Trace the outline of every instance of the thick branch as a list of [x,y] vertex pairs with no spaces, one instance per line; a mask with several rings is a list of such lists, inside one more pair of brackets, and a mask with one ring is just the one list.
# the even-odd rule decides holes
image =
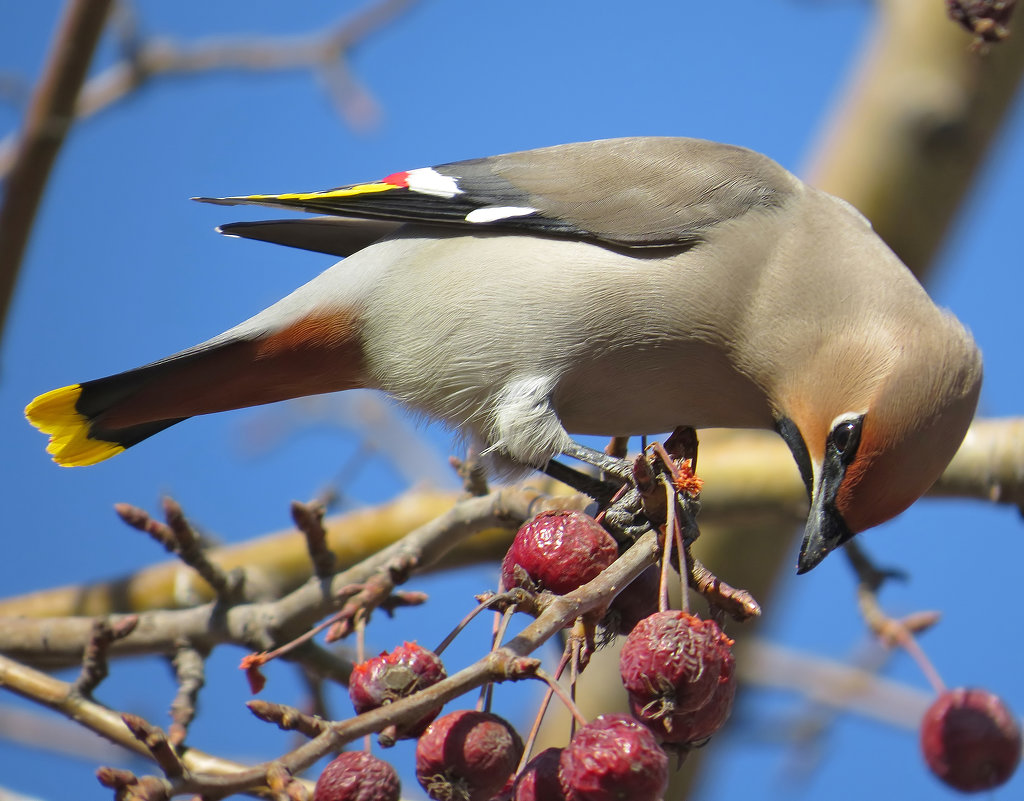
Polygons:
[[[132,734],[122,719],[121,714],[74,692],[71,684],[57,679],[0,655],[0,686],[32,701],[43,705],[73,720],[110,741],[129,750],[146,759],[152,758],[149,749]],[[245,766],[190,748],[182,754],[182,762],[191,771],[216,772],[229,772],[242,770]]]
[[1017,35],[983,55],[971,49],[972,36],[947,18],[942,0],[883,0],[875,4],[880,17],[850,89],[834,117],[811,170],[811,182],[851,202],[872,221],[877,231],[919,277],[925,275],[1018,89],[1024,70],[1024,50]]
[[[480,531],[498,526],[513,527],[544,509],[578,508],[582,503],[578,497],[550,498],[534,491],[505,488],[482,498],[467,498],[443,514],[347,570],[334,575],[328,583],[312,579],[279,600],[231,605],[215,602],[188,609],[159,610],[140,614],[137,626],[130,635],[112,644],[109,654],[175,653],[183,642],[197,649],[211,649],[217,644],[233,643],[255,651],[265,651],[301,635],[315,622],[340,606],[339,593],[352,585],[362,584],[400,560],[415,565],[416,573],[430,568],[461,541]],[[92,631],[92,619],[77,617],[40,618],[7,618],[0,630],[0,652],[36,665],[58,666],[78,662]]]
[[[701,475],[707,482],[702,495],[702,519],[708,524],[744,523],[747,530],[790,525],[794,532],[806,514],[806,493],[787,447],[771,432],[717,430],[701,432]],[[49,589],[0,601],[0,616],[36,618],[120,614],[180,606],[181,596],[211,600],[210,588],[176,561],[150,566],[124,579]],[[1024,506],[1024,418],[976,420],[956,457],[930,493],[934,497],[969,498]],[[456,501],[456,494],[419,490],[377,507],[325,519],[328,545],[342,567],[350,566],[393,543],[412,530],[447,511]],[[246,600],[274,599],[296,588],[312,575],[304,537],[291,529],[209,552],[210,559],[226,570],[246,567]],[[448,567],[501,558],[514,532],[514,526],[489,528],[460,543],[443,557],[437,566]],[[728,568],[704,551],[699,558],[735,579],[738,571]],[[752,548],[744,548],[760,571],[764,567]],[[713,545],[706,536],[698,546],[703,550]],[[583,498],[574,508],[585,508]],[[749,587],[745,577],[739,586]]]

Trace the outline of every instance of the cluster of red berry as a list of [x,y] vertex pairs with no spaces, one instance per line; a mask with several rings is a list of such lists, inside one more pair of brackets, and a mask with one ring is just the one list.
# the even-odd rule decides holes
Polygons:
[[[524,744],[510,724],[488,711],[456,710],[436,720],[440,707],[394,731],[394,737],[417,737],[416,776],[431,798],[445,801],[659,801],[668,784],[668,750],[684,751],[702,743],[722,727],[731,711],[736,685],[731,641],[715,622],[679,610],[658,610],[658,574],[649,570],[615,599],[604,624],[627,636],[620,658],[620,675],[628,694],[632,715],[606,714],[580,727],[565,748],[547,748],[520,769]],[[1008,780],[1021,754],[1021,733],[1014,719],[995,697],[981,691],[945,692],[927,714],[922,727],[922,744],[929,767],[949,785],[965,791],[988,789]],[[502,564],[502,586],[563,595],[594,579],[619,556],[616,542],[595,519],[577,512],[544,512],[522,527]],[[445,671],[437,655],[410,642],[356,666],[351,678],[350,696],[358,714],[405,697],[445,679]],[[345,752],[330,763],[316,784],[315,801],[399,801],[399,776],[390,765],[365,752]]]

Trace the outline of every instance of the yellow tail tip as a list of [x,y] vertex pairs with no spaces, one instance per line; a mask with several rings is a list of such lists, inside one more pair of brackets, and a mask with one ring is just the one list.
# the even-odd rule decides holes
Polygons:
[[89,438],[89,419],[77,411],[76,405],[83,389],[77,384],[53,390],[36,397],[25,409],[25,416],[31,424],[50,437],[47,450],[58,465],[69,467],[91,465],[105,460],[123,451],[124,447],[117,443]]

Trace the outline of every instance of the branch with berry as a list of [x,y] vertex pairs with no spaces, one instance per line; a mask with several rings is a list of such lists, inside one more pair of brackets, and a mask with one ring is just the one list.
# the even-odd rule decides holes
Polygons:
[[[304,538],[311,579],[279,597],[264,597],[258,572],[219,567],[176,503],[165,502],[165,524],[130,506],[117,508],[124,521],[151,536],[212,587],[212,600],[182,609],[163,609],[126,615],[17,623],[3,633],[9,652],[60,665],[77,656],[83,666],[79,680],[68,686],[9,659],[0,660],[0,678],[14,691],[43,702],[153,762],[161,774],[140,776],[117,768],[100,768],[98,779],[121,799],[220,798],[240,792],[319,801],[387,801],[401,794],[397,771],[370,751],[344,751],[329,763],[315,784],[301,776],[316,762],[371,734],[385,750],[401,739],[417,739],[415,776],[429,795],[441,801],[560,799],[588,801],[625,797],[655,801],[664,795],[673,762],[677,765],[724,726],[734,703],[739,671],[725,629],[761,613],[752,595],[719,579],[692,555],[702,482],[696,475],[696,436],[682,429],[629,462],[632,481],[607,487],[599,476],[581,481],[599,488],[600,505],[584,495],[552,495],[524,487],[487,488],[472,459],[458,465],[468,494],[444,514],[355,565],[344,565],[329,548],[321,504],[294,504],[293,517]],[[204,662],[213,650],[229,643],[252,651],[241,663],[254,694],[266,688],[261,667],[278,658],[298,665],[313,686],[333,682],[347,685],[354,715],[338,719],[266,700],[248,702],[255,717],[306,739],[269,762],[245,766],[189,746],[188,733],[204,683]],[[501,585],[478,596],[478,603],[433,652],[411,640],[369,659],[363,654],[365,630],[378,610],[392,615],[427,598],[399,588],[412,577],[432,569],[467,538],[494,526],[519,529],[501,564]],[[1020,730],[1006,708],[984,691],[945,691],[930,666],[926,672],[942,693],[922,724],[922,745],[928,766],[945,782],[964,791],[998,786],[1013,774],[1020,751]],[[168,732],[148,720],[108,709],[95,699],[114,657],[145,653],[172,656],[179,687]],[[599,647],[623,636],[619,668],[631,714],[599,714],[589,721],[576,706],[576,684]],[[925,613],[894,621],[881,611],[876,592],[890,573],[876,569],[856,546],[848,552],[861,581],[860,603],[873,632],[920,655],[913,634],[935,621]],[[526,739],[490,709],[494,684],[512,681],[541,681],[548,687]],[[496,616],[489,650],[467,666],[450,673],[441,657],[469,620],[487,610]],[[555,698],[572,714],[564,746],[534,751],[541,722]],[[561,636],[564,651],[552,676],[535,656],[538,647]],[[328,645],[354,635],[358,646],[354,662]],[[443,705],[479,690],[477,703],[440,715]],[[671,609],[668,601],[672,584],[679,584],[680,609]]]

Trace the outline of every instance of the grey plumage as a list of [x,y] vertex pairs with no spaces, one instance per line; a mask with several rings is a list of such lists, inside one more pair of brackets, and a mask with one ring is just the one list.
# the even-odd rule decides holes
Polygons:
[[[810,482],[812,508],[800,565],[807,570],[850,535],[898,513],[928,488],[954,453],[974,412],[981,376],[980,356],[963,326],[933,304],[916,280],[849,204],[805,185],[768,158],[741,148],[689,139],[637,138],[574,144],[399,173],[379,182],[320,192],[223,198],[212,201],[296,208],[332,216],[322,219],[225,225],[226,233],[350,256],[278,303],[200,347],[206,352],[251,342],[239,371],[253,388],[252,372],[272,360],[272,379],[302,395],[352,386],[376,387],[476,438],[491,452],[519,464],[538,466],[567,449],[571,434],[631,435],[661,433],[677,426],[777,428],[791,446]],[[201,398],[161,399],[160,415],[177,417],[248,404],[246,394],[213,387]],[[91,431],[152,422],[152,403],[128,401],[86,419]]]

